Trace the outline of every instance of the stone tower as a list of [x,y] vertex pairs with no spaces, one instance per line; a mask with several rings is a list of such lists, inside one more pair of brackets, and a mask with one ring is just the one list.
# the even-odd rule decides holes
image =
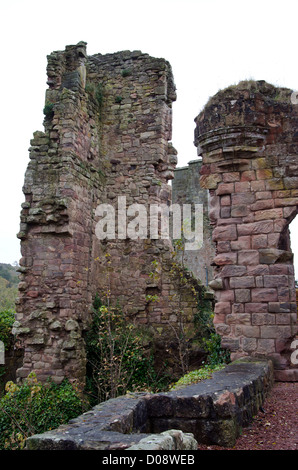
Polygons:
[[291,343],[296,333],[297,315],[293,261],[288,227],[298,211],[298,106],[291,103],[291,91],[272,86],[263,81],[255,82],[244,82],[221,91],[211,99],[196,119],[195,144],[203,161],[200,173],[200,185],[210,191],[209,217],[213,228],[213,240],[216,246],[216,255],[213,261],[215,268],[216,305],[214,322],[218,333],[222,334],[222,344],[231,350],[233,358],[245,355],[260,355],[272,358],[276,372],[276,378],[282,380],[298,380],[297,367],[291,363]]
[[[172,177],[177,160],[176,151],[171,144],[172,130],[172,103],[176,98],[175,87],[171,68],[166,60],[151,57],[139,51],[87,56],[85,42],[49,54],[47,70],[48,80],[44,111],[44,132],[35,132],[30,147],[30,162],[26,172],[23,190],[25,197],[22,207],[20,233],[22,257],[20,261],[21,279],[14,332],[24,353],[23,366],[16,372],[20,380],[34,370],[41,381],[50,376],[58,383],[65,377],[84,381],[86,360],[84,345],[84,333],[92,322],[91,307],[95,294],[108,295],[111,302],[119,302],[128,320],[145,326],[157,336],[160,344],[164,346],[167,326],[177,323],[178,306],[174,295],[178,288],[176,281],[170,278],[168,264],[171,257],[171,241],[166,239],[132,239],[127,236],[125,222],[120,218],[119,200],[125,209],[133,204],[147,208],[155,204],[169,205],[171,200],[171,188],[168,182]],[[99,239],[97,231],[99,220],[98,207],[104,204],[115,209],[116,231],[113,238]],[[184,292],[184,311],[187,322],[191,323],[196,304],[190,289]],[[153,260],[159,276],[150,277]],[[153,303],[149,300],[154,297],[159,300]]]

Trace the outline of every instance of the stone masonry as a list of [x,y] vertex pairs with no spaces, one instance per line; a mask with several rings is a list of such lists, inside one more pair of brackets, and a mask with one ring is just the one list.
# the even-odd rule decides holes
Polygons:
[[[111,304],[119,302],[128,320],[142,325],[154,335],[164,354],[170,331],[179,324],[182,304],[184,325],[191,327],[197,301],[190,286],[179,293],[179,280],[170,274],[170,264],[172,251],[170,239],[148,238],[135,240],[127,236],[125,221],[120,215],[133,204],[141,204],[149,210],[149,205],[169,205],[171,200],[171,187],[167,182],[172,179],[177,160],[176,151],[171,144],[172,130],[172,103],[176,98],[175,86],[170,65],[166,60],[151,57],[138,51],[126,51],[113,54],[88,56],[85,42],[49,54],[47,70],[48,80],[44,111],[44,132],[36,131],[31,141],[30,156],[23,189],[25,201],[22,205],[20,232],[21,248],[19,297],[17,301],[17,317],[13,330],[24,353],[23,366],[16,371],[18,379],[25,377],[34,369],[40,381],[50,376],[58,383],[65,377],[84,382],[86,364],[84,334],[92,321],[91,306],[97,292],[104,299],[108,297]],[[97,231],[100,218],[97,208],[101,204],[107,204],[115,210],[116,218],[115,237],[99,239]],[[127,223],[133,218],[127,214]]]
[[[214,445],[233,447],[243,428],[250,424],[270,392],[274,381],[272,362],[254,358],[242,358],[214,373],[212,378],[166,392],[157,394],[133,393],[118,397],[99,404],[87,412],[54,430],[29,437],[26,443],[26,449],[31,450],[161,450],[187,449],[197,450],[197,442]],[[169,436],[178,438],[179,446],[174,447]]]
[[216,246],[216,255],[213,261],[215,268],[215,279],[211,284],[216,291],[215,324],[217,332],[222,335],[222,345],[230,349],[232,359],[246,355],[270,357],[274,363],[276,378],[282,380],[298,380],[298,371],[290,361],[291,342],[296,332],[297,317],[293,262],[288,226],[298,212],[298,106],[291,104],[291,90],[277,88],[263,81],[255,82],[247,81],[221,91],[210,100],[196,119],[195,142],[203,162],[200,172],[200,185],[210,191],[210,206],[209,215],[213,230],[212,238]]
[[[146,236],[131,238],[128,229],[138,227],[136,214],[145,206],[148,217],[151,206],[168,208],[172,201],[170,181],[173,177],[178,155],[172,144],[172,104],[177,97],[170,63],[163,59],[153,58],[139,51],[125,51],[112,54],[87,56],[86,43],[82,42],[48,55],[44,131],[35,132],[31,141],[30,156],[23,189],[25,200],[22,207],[19,237],[21,241],[20,279],[16,321],[13,329],[18,345],[24,352],[23,365],[16,371],[19,381],[34,370],[41,381],[50,376],[59,384],[64,377],[84,382],[86,367],[84,335],[92,320],[92,303],[97,293],[113,305],[119,303],[128,320],[143,326],[153,337],[164,362],[173,332],[183,326],[187,337],[192,338],[193,318],[197,310],[197,299],[194,290],[201,295],[203,291],[199,280],[189,274],[189,284],[181,289],[180,276],[172,270],[173,249],[170,238],[149,235],[149,219]],[[189,177],[185,193],[178,184],[183,171],[178,174],[175,197],[178,202],[198,202],[197,188],[206,197],[207,192],[209,220],[205,208],[206,228],[205,238],[212,261],[214,278],[209,284],[216,291],[215,326],[222,339],[222,345],[231,350],[233,359],[243,356],[264,356],[273,360],[277,378],[281,380],[297,380],[297,371],[290,362],[291,342],[296,332],[297,316],[293,266],[288,227],[297,213],[298,197],[297,133],[298,109],[290,101],[290,90],[276,88],[264,82],[246,82],[217,93],[196,119],[195,143],[202,161],[188,165],[199,169]],[[102,217],[98,207],[114,210],[115,226],[107,218],[105,238],[98,235]],[[207,264],[200,256],[200,269]],[[174,367],[168,353],[169,367]],[[194,257],[190,256],[188,262],[193,264]]]

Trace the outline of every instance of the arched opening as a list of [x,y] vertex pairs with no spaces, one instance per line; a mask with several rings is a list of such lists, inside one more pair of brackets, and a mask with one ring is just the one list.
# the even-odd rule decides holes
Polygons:
[[284,228],[280,235],[278,243],[278,249],[287,251],[293,253],[293,260],[292,260],[294,268],[295,279],[298,283],[298,218],[296,216],[298,212],[298,207],[291,209],[291,215],[287,219],[287,224]]
[[295,217],[290,224],[289,228],[290,248],[293,253],[293,262],[294,268],[295,284],[297,287],[298,283],[298,217]]

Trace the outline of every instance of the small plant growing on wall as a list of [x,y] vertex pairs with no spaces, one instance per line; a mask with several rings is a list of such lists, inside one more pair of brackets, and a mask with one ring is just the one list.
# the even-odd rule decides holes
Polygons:
[[43,113],[47,119],[51,120],[53,118],[54,114],[54,103],[48,102],[46,102],[44,107],[43,109]]
[[92,82],[87,82],[85,88],[86,93],[94,100],[98,108],[98,114],[101,119],[104,99],[104,87],[103,83],[99,82],[100,83],[95,84]]
[[124,77],[124,78],[132,75],[132,73],[131,69],[123,69],[121,73],[122,77]]

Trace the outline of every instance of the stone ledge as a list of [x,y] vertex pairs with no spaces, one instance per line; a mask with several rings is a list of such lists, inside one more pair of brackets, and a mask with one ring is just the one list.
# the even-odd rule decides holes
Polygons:
[[[135,393],[109,400],[100,404],[58,429],[28,438],[26,448],[30,450],[82,450],[89,449],[100,450],[135,449],[139,444],[143,450],[158,445],[178,445],[169,443],[169,434],[165,435],[168,430],[179,430],[186,434],[186,440],[194,438],[197,442],[225,446],[233,446],[243,427],[247,426],[258,411],[270,391],[274,381],[272,362],[254,358],[243,358],[228,365],[223,369],[214,373],[212,378],[170,392],[157,394]],[[158,441],[157,436],[160,432],[162,438]]]

